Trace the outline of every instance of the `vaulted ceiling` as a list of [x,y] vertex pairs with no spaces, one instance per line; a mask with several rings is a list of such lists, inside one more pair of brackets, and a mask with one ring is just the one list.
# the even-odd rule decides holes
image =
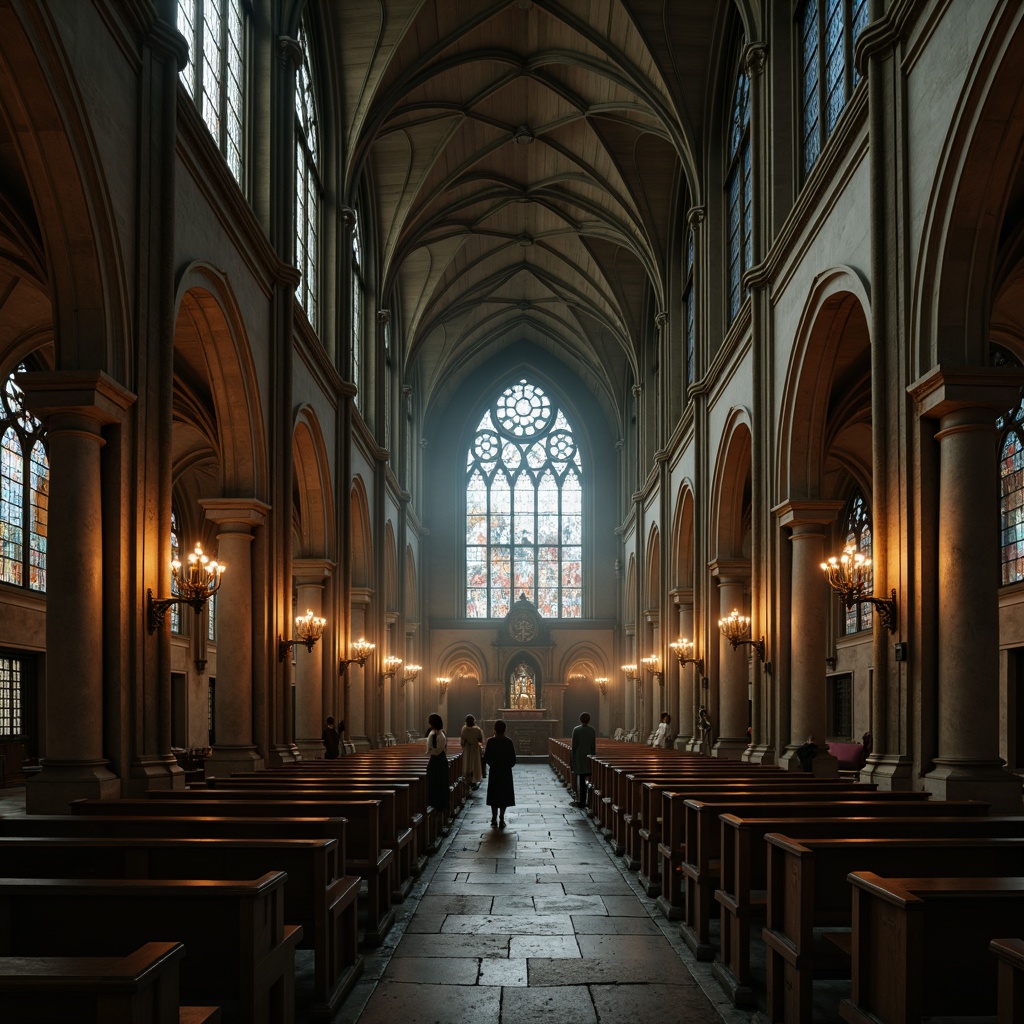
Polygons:
[[332,7],[326,35],[333,41],[346,134],[346,184],[356,208],[362,195],[372,197],[383,270],[380,294],[390,298],[404,342],[406,380],[417,380],[428,401],[451,391],[466,374],[514,343],[529,342],[557,356],[589,387],[613,402],[637,376],[639,346],[652,332],[654,315],[666,307],[670,271],[688,206],[697,201],[711,56],[728,3],[708,0],[347,0]]

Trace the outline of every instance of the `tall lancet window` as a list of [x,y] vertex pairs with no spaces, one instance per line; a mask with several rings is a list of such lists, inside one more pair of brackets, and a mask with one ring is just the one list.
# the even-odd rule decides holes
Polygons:
[[251,6],[248,0],[177,0],[177,28],[189,44],[187,65],[180,72],[181,80],[239,184],[243,184],[244,160],[244,122],[246,79],[247,35],[251,14]]
[[1008,585],[1024,581],[1024,399],[1014,409],[999,419],[1000,436],[999,459],[1000,496],[1001,585]]
[[466,613],[468,618],[501,618],[523,592],[544,617],[581,618],[582,611],[582,460],[569,420],[539,385],[523,379],[503,390],[480,420],[467,457],[466,522]]
[[[170,558],[172,563],[180,559],[181,555],[179,522],[176,510],[172,507],[171,513]],[[170,630],[171,634],[182,634],[182,628],[181,605],[174,604],[169,607]]]
[[[46,590],[46,566],[49,472],[45,436],[42,424],[26,408],[24,394],[10,373],[0,393],[0,582],[41,592]],[[27,367],[22,363],[16,372],[24,372]]]
[[299,39],[302,57],[297,74],[295,100],[295,154],[296,192],[294,212],[296,266],[302,276],[295,295],[313,328],[318,329],[318,277],[320,226],[319,222],[322,193],[320,169],[319,122],[308,36],[305,24],[300,27]]
[[[852,544],[861,554],[870,559],[872,555],[872,537],[870,509],[859,489],[855,489],[848,502],[844,525],[844,546]],[[873,606],[867,603],[855,605],[848,609],[844,608],[843,634],[848,635],[870,629],[872,625]],[[869,569],[865,590],[865,594],[871,594],[873,573]]]
[[356,388],[354,403],[365,415],[367,408],[363,394],[363,301],[363,277],[362,252],[357,221],[352,227],[351,333],[352,381]]
[[741,66],[738,70],[733,96],[726,149],[726,181],[728,320],[730,324],[735,318],[747,293],[742,283],[742,276],[752,265],[752,198],[749,77]]

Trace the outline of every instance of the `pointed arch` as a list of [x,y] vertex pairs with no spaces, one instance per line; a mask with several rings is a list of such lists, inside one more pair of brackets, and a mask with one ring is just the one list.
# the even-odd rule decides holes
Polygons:
[[711,527],[712,552],[718,557],[749,557],[751,518],[751,432],[747,410],[733,409],[725,430],[713,479]]
[[397,549],[393,523],[389,520],[385,523],[384,534],[384,578],[383,583],[385,612],[392,613],[399,611],[399,594]]
[[645,565],[645,588],[644,611],[660,610],[661,602],[660,532],[657,525],[652,525],[648,537]]
[[411,545],[407,545],[405,555],[404,599],[403,610],[407,623],[416,623],[420,621],[419,591],[415,553]]
[[636,620],[636,595],[637,591],[636,568],[636,560],[635,555],[631,553],[628,560],[626,572],[623,623],[626,626],[634,625]]
[[672,588],[692,588],[694,584],[694,554],[695,550],[694,525],[694,503],[693,492],[688,482],[684,482],[680,487],[675,505],[672,533]]
[[293,557],[331,557],[336,548],[333,525],[335,521],[333,490],[330,478],[330,462],[320,424],[311,407],[301,406],[297,412],[293,435],[293,458],[294,470],[293,531],[296,541]]
[[350,585],[354,587],[371,588],[373,579],[373,556],[371,522],[365,485],[361,477],[357,477],[353,480],[350,495],[350,523],[351,569]]

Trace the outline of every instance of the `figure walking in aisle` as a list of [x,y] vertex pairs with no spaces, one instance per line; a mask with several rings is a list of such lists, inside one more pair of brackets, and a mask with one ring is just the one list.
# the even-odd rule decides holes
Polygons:
[[487,803],[491,808],[491,827],[506,828],[505,813],[507,807],[515,805],[515,796],[512,769],[516,762],[516,751],[512,740],[506,736],[506,723],[500,719],[494,722],[493,730],[494,734],[488,741],[484,750],[483,761],[489,770],[487,789]]
[[580,715],[580,724],[574,728],[572,735],[571,752],[571,770],[576,777],[578,792],[577,806],[586,808],[588,795],[589,781],[592,771],[590,756],[596,753],[596,730],[589,725],[590,715],[585,712]]
[[481,749],[484,742],[483,730],[475,724],[475,719],[473,715],[467,715],[464,726],[461,731],[460,740],[463,756],[462,768],[465,781],[474,791],[478,788],[483,775],[483,769]]
[[325,727],[322,734],[322,740],[325,750],[324,759],[334,759],[338,758],[340,753],[341,737],[340,730],[335,727],[335,719],[330,715],[326,720]]
[[428,717],[429,728],[426,738],[426,752],[429,756],[427,773],[428,787],[428,802],[440,815],[440,828],[443,832],[448,826],[449,798],[449,772],[446,751],[447,738],[443,730],[443,720],[436,712]]

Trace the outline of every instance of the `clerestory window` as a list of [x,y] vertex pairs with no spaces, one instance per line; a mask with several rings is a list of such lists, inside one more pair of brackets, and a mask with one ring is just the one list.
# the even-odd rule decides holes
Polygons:
[[[49,473],[46,439],[42,423],[26,409],[24,393],[10,373],[0,394],[0,582],[41,592],[46,591],[46,567]],[[26,366],[22,363],[15,372],[25,372]]]
[[733,323],[748,292],[741,279],[752,263],[752,194],[750,119],[750,91],[749,78],[744,69],[739,66],[733,96],[727,140],[726,165],[727,260],[728,322]]
[[472,618],[497,618],[505,616],[518,596],[524,593],[544,617],[579,618],[582,614],[582,459],[569,420],[540,386],[524,378],[503,390],[481,418],[467,455],[466,518],[466,616]]
[[189,44],[188,61],[180,73],[180,78],[238,183],[243,186],[247,40],[252,11],[247,0],[177,0],[177,28]]
[[[867,558],[871,558],[872,548],[871,511],[860,490],[855,488],[849,500],[844,521],[844,546],[852,545]],[[842,631],[844,635],[849,635],[872,628],[873,605],[865,602],[844,610],[844,617]],[[869,569],[866,576],[865,593],[869,595],[873,592],[872,587],[873,570]]]
[[868,23],[868,0],[805,0],[796,13],[799,53],[799,87],[803,170],[805,177],[814,165],[825,143],[836,126],[860,79],[854,63],[854,45]]
[[305,23],[300,27],[299,40],[302,56],[297,75],[295,99],[295,157],[296,191],[294,210],[296,266],[301,276],[296,292],[296,297],[313,329],[318,329],[318,283],[320,220],[322,201],[318,107],[315,94],[313,68]]

